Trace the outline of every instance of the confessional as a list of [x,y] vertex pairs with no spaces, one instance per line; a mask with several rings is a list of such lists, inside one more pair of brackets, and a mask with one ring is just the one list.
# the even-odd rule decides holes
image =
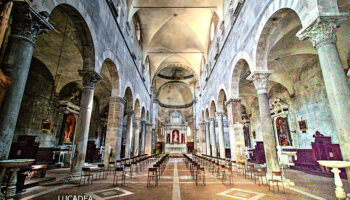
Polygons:
[[256,145],[254,149],[253,150],[253,154],[251,158],[250,157],[249,162],[253,162],[258,164],[262,164],[266,162],[264,149],[264,145],[263,142],[256,142]]
[[[333,176],[329,168],[324,167],[318,164],[317,160],[343,160],[340,149],[339,144],[332,144],[331,137],[324,136],[324,135],[317,131],[313,136],[315,141],[311,143],[312,149],[297,149],[297,159],[294,161],[295,165],[295,169],[315,174],[326,176]],[[341,177],[345,179],[346,175],[344,169],[342,169]]]

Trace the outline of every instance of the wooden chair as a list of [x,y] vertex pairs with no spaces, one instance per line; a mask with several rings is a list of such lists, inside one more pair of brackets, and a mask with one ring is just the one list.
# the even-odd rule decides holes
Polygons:
[[148,187],[152,186],[151,185],[152,180],[156,181],[155,182],[154,186],[158,186],[158,182],[159,178],[158,169],[153,167],[154,168],[149,168],[148,171],[147,186]]
[[233,172],[232,168],[227,168],[226,171],[228,173],[224,174],[226,175],[226,178],[227,176],[230,182],[230,184],[233,184]]
[[124,164],[124,166],[125,174],[129,173],[130,179],[134,178],[133,177],[133,169],[131,164]]
[[196,168],[195,176],[196,184],[197,186],[198,184],[198,180],[202,179],[203,183],[204,186],[205,184],[205,168],[200,166],[201,165],[197,165]]
[[237,170],[239,174],[241,171],[242,175],[245,175],[245,163],[243,162],[237,162]]
[[125,179],[126,177],[125,172],[123,167],[116,167],[114,171],[113,186],[116,185],[118,185],[118,181],[120,180],[121,185],[125,184]]
[[96,173],[96,179],[98,175],[99,179],[102,174],[102,178],[107,178],[108,173],[109,169],[104,166],[106,165],[102,164],[98,164],[98,169]]
[[278,190],[279,193],[279,184],[282,184],[283,190],[285,194],[284,181],[284,177],[282,176],[282,172],[280,171],[274,171],[273,170],[271,179],[268,180],[269,188],[269,192],[270,190],[270,183],[272,183],[273,190],[274,188],[274,184],[276,183]]
[[84,180],[84,185],[86,182],[86,178],[89,185],[89,183],[93,184],[93,174],[91,173],[91,169],[88,167],[83,167],[81,172],[79,186],[83,184],[81,184],[82,180]]
[[254,164],[247,164],[246,168],[245,169],[245,177],[246,179],[248,174],[249,175],[250,173],[250,178],[253,179],[253,174],[254,176],[255,172]]
[[268,184],[266,173],[266,168],[262,167],[258,167],[255,172],[255,182],[256,184],[256,179],[258,179],[258,185],[260,185],[260,179],[262,184],[264,183],[263,180],[264,176],[267,184]]

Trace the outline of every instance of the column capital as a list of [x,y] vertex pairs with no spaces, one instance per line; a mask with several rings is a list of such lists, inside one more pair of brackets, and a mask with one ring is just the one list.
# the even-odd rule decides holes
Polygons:
[[125,105],[126,101],[124,100],[125,99],[119,96],[110,96],[109,99],[111,102],[115,101],[119,101],[121,103]]
[[97,72],[96,72],[92,70],[78,70],[79,74],[83,79],[83,87],[90,88],[90,89],[94,89],[96,85],[96,83],[103,79],[102,78]]
[[136,122],[141,121],[141,117],[137,116],[134,116],[134,122],[135,122],[138,121]]
[[215,117],[213,116],[211,117],[209,117],[209,122],[212,121],[216,122],[215,121]]
[[317,19],[315,23],[308,27],[302,30],[297,33],[297,37],[301,40],[310,40],[315,48],[317,49],[327,44],[335,44],[337,41],[336,31],[345,20],[346,22],[348,15],[346,14],[341,14],[337,16],[322,16]]
[[249,81],[253,81],[253,82],[258,93],[259,94],[263,93],[267,93],[268,81],[269,76],[271,75],[273,71],[269,70],[265,70],[267,71],[255,71],[247,78]]
[[215,113],[217,117],[222,118],[224,116],[225,112],[223,111],[218,111]]
[[34,44],[36,42],[38,35],[44,33],[48,33],[48,31],[55,28],[46,20],[50,13],[43,11],[39,13],[26,2],[15,2],[14,7],[12,12],[13,20],[11,34],[12,37],[19,37],[27,40]]
[[130,118],[134,115],[134,111],[132,110],[126,110],[126,115]]
[[226,106],[232,103],[233,104],[241,103],[241,99],[239,98],[231,98],[225,102],[225,104]]

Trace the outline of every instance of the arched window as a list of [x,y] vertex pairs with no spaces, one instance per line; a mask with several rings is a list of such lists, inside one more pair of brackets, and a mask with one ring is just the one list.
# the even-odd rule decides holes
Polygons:
[[133,19],[135,34],[136,38],[138,42],[141,42],[142,39],[141,34],[141,29],[140,20],[138,16],[139,15],[134,15]]
[[214,22],[211,23],[210,32],[210,41],[212,42],[214,38],[215,34],[215,26]]
[[137,20],[136,26],[135,24],[136,37],[139,42],[141,41],[141,31],[140,24]]

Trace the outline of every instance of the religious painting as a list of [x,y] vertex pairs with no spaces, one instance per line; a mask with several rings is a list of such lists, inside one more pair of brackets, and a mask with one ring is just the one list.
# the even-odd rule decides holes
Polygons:
[[51,122],[49,120],[45,119],[43,119],[42,122],[41,128],[43,132],[44,133],[48,133],[51,129]]
[[74,141],[73,140],[75,129],[76,120],[74,116],[75,115],[69,114],[66,118],[65,122],[64,135],[65,133],[64,138],[64,143],[70,144]]
[[252,134],[253,138],[256,139],[256,131],[253,131]]
[[247,147],[251,147],[251,144],[249,131],[249,127],[245,126],[243,128],[244,134],[245,146]]
[[299,127],[300,131],[306,131],[307,129],[307,124],[306,120],[302,120],[298,122]]
[[289,125],[288,127],[288,122],[287,118],[279,117],[278,117],[275,122],[276,124],[277,135],[280,147],[281,146],[292,146],[292,142],[290,134]]
[[179,135],[179,131],[177,130],[173,130],[172,135],[173,144],[174,143],[179,143],[180,141]]
[[181,143],[184,144],[185,142],[185,138],[184,134],[181,134]]
[[170,134],[167,134],[167,143],[170,143]]

